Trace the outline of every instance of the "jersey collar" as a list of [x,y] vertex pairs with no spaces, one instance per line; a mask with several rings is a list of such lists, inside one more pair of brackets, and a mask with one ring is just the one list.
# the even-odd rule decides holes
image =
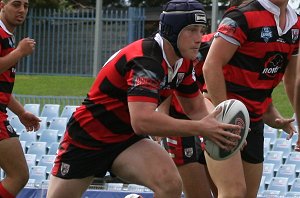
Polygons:
[[13,36],[13,33],[12,33],[7,29],[5,25],[2,21],[1,19],[0,22],[0,27],[8,34],[12,36]]

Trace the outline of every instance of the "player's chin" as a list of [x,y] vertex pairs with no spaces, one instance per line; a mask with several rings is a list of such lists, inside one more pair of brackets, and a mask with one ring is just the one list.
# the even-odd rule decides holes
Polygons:
[[197,52],[191,51],[192,52],[188,53],[184,56],[183,57],[187,59],[192,60],[196,59],[198,55],[198,50]]

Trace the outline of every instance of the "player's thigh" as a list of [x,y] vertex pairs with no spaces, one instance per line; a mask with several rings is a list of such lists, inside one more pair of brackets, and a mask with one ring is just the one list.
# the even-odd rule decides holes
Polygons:
[[202,164],[198,162],[192,162],[194,163],[190,163],[182,165],[177,167],[181,176],[183,183],[185,196],[189,198],[195,197],[196,198],[201,197],[205,197],[206,198],[211,197],[211,193],[209,181],[206,174],[205,165]]
[[93,178],[93,176],[80,179],[64,179],[51,175],[50,177],[50,181],[47,192],[47,198],[80,198],[82,194],[83,194],[90,184],[92,182]]
[[12,176],[16,175],[17,176],[24,173],[28,172],[28,169],[23,150],[19,140],[18,137],[11,137],[13,138],[4,139],[0,141],[0,167],[5,171],[8,176]]
[[224,189],[236,186],[245,186],[245,182],[244,175],[243,166],[240,154],[240,152],[237,152],[236,154],[225,160],[216,160],[212,159],[205,151],[205,158],[207,163],[207,167],[209,171],[209,173],[213,181],[216,185],[219,189],[217,190]]
[[166,179],[170,179],[172,184],[172,178],[175,182],[180,177],[177,168],[168,154],[160,145],[153,141],[148,139],[142,139],[129,147],[120,154],[114,161],[112,168],[113,173],[114,173],[121,178],[126,181],[139,184],[144,185],[148,187],[157,187],[158,182]]

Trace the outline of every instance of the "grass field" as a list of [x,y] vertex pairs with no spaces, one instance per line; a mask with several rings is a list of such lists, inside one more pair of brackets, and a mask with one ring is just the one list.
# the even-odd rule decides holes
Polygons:
[[[61,76],[42,76],[32,75],[34,76],[28,75],[17,75],[14,89],[14,93],[17,94],[47,96],[85,96],[89,90],[95,78],[89,77],[83,77]],[[274,91],[273,96],[275,106],[279,109],[283,116],[288,117],[292,117],[293,113],[292,109],[286,94],[285,93],[284,88],[281,83]]]

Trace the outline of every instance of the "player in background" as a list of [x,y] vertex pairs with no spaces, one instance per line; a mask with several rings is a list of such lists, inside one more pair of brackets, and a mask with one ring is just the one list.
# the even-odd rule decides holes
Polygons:
[[[226,138],[240,139],[239,135],[232,134],[226,130],[234,129],[240,130],[239,126],[220,123],[214,118],[221,111],[219,109],[209,114],[204,103],[204,99],[192,77],[193,64],[191,60],[196,58],[201,42],[200,38],[203,33],[203,24],[207,22],[202,4],[195,0],[172,0],[166,4],[159,20],[166,25],[160,26],[160,32],[153,37],[138,40],[122,48],[109,59],[99,73],[86,98],[80,107],[76,109],[69,121],[54,164],[47,194],[48,198],[67,197],[81,197],[92,181],[95,176],[104,176],[108,170],[126,182],[143,185],[153,190],[155,198],[180,198],[182,191],[182,181],[174,163],[162,147],[148,138],[148,136],[190,136],[201,135],[210,139],[224,149],[229,149],[235,144]],[[193,120],[176,119],[156,111],[158,105],[171,95],[176,90],[176,95],[188,116]],[[175,24],[170,22],[174,20],[179,22]]]
[[[250,114],[251,122],[250,127],[252,131],[248,134],[246,147],[239,153],[226,160],[220,161],[212,160],[207,154],[206,156],[209,172],[218,189],[219,197],[256,197],[262,175],[263,151],[263,144],[264,140],[263,136],[264,118],[263,114],[270,108],[271,113],[274,107],[270,105],[272,100],[271,95],[273,90],[280,82],[284,74],[287,78],[291,75],[295,75],[295,58],[298,53],[299,37],[299,23],[298,18],[294,10],[288,6],[288,0],[256,0],[227,12],[219,26],[217,32],[211,46],[203,68],[205,80],[209,96],[215,106],[226,99],[233,98],[240,100],[246,105]],[[289,138],[295,132],[291,129]]]
[[22,105],[16,100],[12,94],[13,87],[15,79],[16,65],[21,58],[31,54],[34,50],[35,46],[35,41],[29,38],[25,38],[19,42],[17,47],[15,49],[15,40],[13,34],[17,26],[21,26],[26,18],[28,10],[28,0],[2,0],[0,3],[0,70],[0,132],[0,167],[5,171],[5,177],[0,184],[0,197],[7,198],[15,197],[26,184],[29,177],[29,172],[23,151],[18,137],[12,126],[9,123],[7,119],[6,108],[8,108],[17,115],[22,123],[28,131],[38,130],[39,126],[39,118],[38,118],[29,112],[25,111]]

